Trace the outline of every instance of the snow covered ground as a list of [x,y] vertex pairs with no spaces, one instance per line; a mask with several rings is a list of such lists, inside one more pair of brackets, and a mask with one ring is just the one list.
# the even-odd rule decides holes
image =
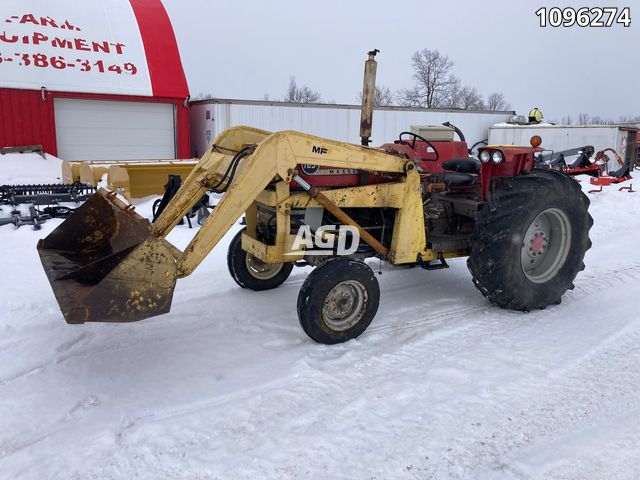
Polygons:
[[[640,269],[640,195],[609,189],[591,196],[595,224],[592,230],[593,247],[586,259],[587,267],[559,306],[527,314],[504,311],[490,305],[472,285],[464,260],[453,261],[446,271],[402,270],[383,265],[381,306],[375,321],[360,339],[336,346],[322,346],[309,340],[298,325],[295,306],[298,291],[308,271],[298,268],[281,288],[267,292],[252,292],[238,288],[226,270],[226,250],[232,231],[192,276],[178,282],[171,314],[132,324],[65,325],[34,249],[37,241],[58,225],[59,220],[48,221],[41,232],[7,226],[0,228],[0,245],[3,256],[0,296],[0,479],[227,479],[250,478],[373,479],[637,479],[640,474]],[[179,226],[169,239],[183,247],[193,231]],[[149,200],[137,208],[149,212]]]
[[11,184],[36,184],[59,183],[61,182],[62,171],[61,167],[62,161],[56,157],[48,154],[41,155],[37,153],[12,153],[8,154],[0,155],[0,185]]

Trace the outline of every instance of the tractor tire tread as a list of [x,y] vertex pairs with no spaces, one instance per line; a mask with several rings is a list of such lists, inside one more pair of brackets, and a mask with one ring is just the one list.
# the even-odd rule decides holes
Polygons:
[[241,287],[256,291],[262,291],[276,288],[286,281],[293,268],[293,263],[284,263],[281,270],[273,278],[267,279],[260,279],[253,276],[246,267],[246,259],[247,253],[241,247],[241,242],[242,234],[247,229],[245,227],[235,235],[229,246],[227,257],[227,264],[229,272],[236,283]]
[[[490,193],[487,204],[478,212],[475,228],[470,241],[471,254],[467,261],[476,288],[491,302],[503,308],[524,311],[539,309],[559,303],[563,294],[572,287],[576,275],[585,268],[583,260],[585,253],[592,246],[588,236],[593,220],[588,212],[589,200],[575,181],[561,173],[548,170],[535,169],[528,174],[515,177],[504,183]],[[571,223],[572,236],[569,254],[558,274],[544,284],[535,284],[527,280],[522,270],[520,260],[521,238],[525,231],[513,232],[514,225],[528,225],[539,212],[552,207],[567,210]]]

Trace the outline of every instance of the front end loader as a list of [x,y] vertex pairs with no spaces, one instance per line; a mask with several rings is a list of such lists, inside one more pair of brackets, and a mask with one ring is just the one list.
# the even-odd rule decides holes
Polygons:
[[[397,140],[377,148],[368,147],[372,104],[365,106],[372,91],[365,74],[362,145],[350,144],[293,131],[269,132],[249,127],[234,127],[220,134],[153,224],[113,193],[101,190],[38,245],[41,260],[67,323],[135,321],[169,312],[176,280],[191,274],[241,216],[247,226],[234,237],[228,251],[228,270],[240,287],[264,291],[282,285],[295,265],[315,266],[298,293],[297,310],[302,329],[314,340],[328,344],[346,341],[363,333],[376,314],[379,300],[379,283],[365,259],[378,258],[395,265],[414,265],[430,270],[447,268],[449,258],[467,257],[473,281],[482,294],[499,307],[527,311],[558,303],[565,292],[572,287],[590,242],[587,234],[592,223],[587,200],[575,182],[559,172],[535,169],[535,154],[541,151],[538,138],[530,147],[487,146],[480,149],[478,158],[469,158],[464,140],[431,139],[414,132],[403,132]],[[221,200],[183,251],[166,240],[167,235],[207,192],[221,193]],[[335,244],[343,228],[348,228],[355,242],[345,255]],[[312,234],[313,242],[300,242],[305,232]],[[369,72],[375,55],[372,51],[367,59]]]

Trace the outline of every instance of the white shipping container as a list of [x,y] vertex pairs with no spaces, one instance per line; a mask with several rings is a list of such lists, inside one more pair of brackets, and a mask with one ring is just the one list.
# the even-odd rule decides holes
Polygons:
[[[354,105],[319,104],[297,104],[278,102],[215,99],[192,102],[190,109],[191,141],[192,154],[200,157],[219,133],[232,126],[246,125],[271,131],[295,130],[331,139],[360,144],[360,106]],[[377,107],[374,111],[371,145],[375,146],[395,140],[401,131],[410,131],[412,125],[438,125],[448,121],[460,128],[470,147],[476,142],[487,139],[489,127],[496,123],[504,122],[515,113],[511,111],[499,112],[412,108],[396,107]]]

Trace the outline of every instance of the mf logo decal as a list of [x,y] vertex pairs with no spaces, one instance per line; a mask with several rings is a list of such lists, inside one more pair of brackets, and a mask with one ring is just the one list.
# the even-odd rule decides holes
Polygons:
[[313,145],[315,146],[312,146],[312,153],[317,154],[325,154],[327,153],[327,149],[325,147],[321,147],[317,146]]

